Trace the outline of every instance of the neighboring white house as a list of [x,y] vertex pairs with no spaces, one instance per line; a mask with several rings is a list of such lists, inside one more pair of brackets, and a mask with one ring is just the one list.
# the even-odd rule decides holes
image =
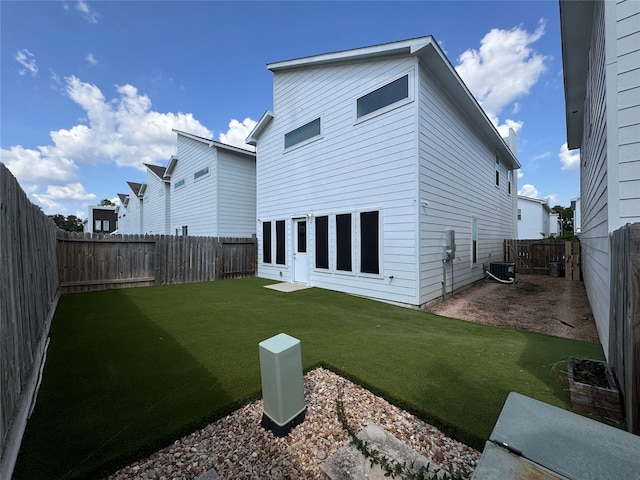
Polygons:
[[269,64],[274,76],[273,112],[267,110],[246,141],[257,147],[258,276],[265,278],[301,283],[414,306],[428,304],[457,288],[483,278],[483,262],[503,261],[503,239],[516,237],[517,184],[513,170],[521,166],[455,71],[432,36]]
[[605,354],[609,357],[610,267],[609,234],[628,223],[640,222],[640,1],[614,1],[578,2],[561,0],[560,12],[566,109],[567,141],[569,149],[580,148],[581,162],[580,178],[581,182],[581,257],[583,278]]
[[118,217],[118,227],[117,229],[119,234],[139,234],[143,232],[142,225],[143,215],[142,210],[144,191],[146,188],[146,184],[131,182],[127,182],[130,190],[130,194],[118,194],[121,203],[118,207],[117,211]]
[[169,180],[165,178],[165,167],[154,165],[144,164],[147,168],[147,178],[146,187],[144,192],[143,205],[144,210],[142,232],[148,234],[167,234],[172,233],[170,230],[170,196],[171,192]]
[[170,182],[170,226],[169,233],[185,235],[202,236],[251,237],[256,235],[256,168],[255,153],[184,132],[174,130],[177,134],[177,153],[171,159],[163,175],[164,180]]
[[548,199],[539,199],[518,195],[518,209],[517,213],[518,223],[518,239],[540,239],[559,234],[559,214],[552,212]]
[[573,226],[574,234],[578,237],[581,233],[581,200],[579,196],[571,200],[571,208],[573,212]]

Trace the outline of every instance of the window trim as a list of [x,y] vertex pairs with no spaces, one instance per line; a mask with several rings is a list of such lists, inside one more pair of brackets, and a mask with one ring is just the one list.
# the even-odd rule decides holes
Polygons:
[[[383,274],[382,261],[382,257],[383,253],[382,248],[383,239],[382,234],[382,208],[372,208],[370,209],[365,209],[357,211],[358,232],[358,237],[359,250],[358,261],[359,263],[357,271],[358,276],[373,278],[382,278]],[[362,214],[373,213],[377,214],[377,261],[378,273],[370,272],[366,272],[362,271],[363,257],[362,238],[363,240],[362,231]]]
[[498,155],[495,155],[495,187],[499,189],[500,183],[500,159]]
[[[323,272],[331,272],[331,232],[330,228],[331,224],[330,219],[330,215],[319,215],[315,216],[313,224],[313,233],[314,241],[313,239],[314,253],[314,269]],[[318,252],[320,251],[318,244],[319,235],[318,233],[317,222],[319,218],[326,219],[326,267],[322,266],[318,266]]]
[[509,169],[507,171],[507,192],[510,197],[512,194],[512,188],[513,174],[513,170]]
[[479,231],[478,220],[476,217],[472,217],[471,222],[471,268],[476,267],[479,263]]
[[[354,225],[354,212],[350,211],[349,212],[337,213],[333,215],[334,221],[335,236],[334,267],[333,271],[337,274],[355,276],[357,273],[357,269],[354,260],[354,255],[355,251],[354,246],[354,234],[355,230]],[[350,236],[349,240],[350,256],[350,270],[343,270],[338,267],[338,254],[339,250],[338,245],[338,217],[348,215],[350,216]]]
[[[274,265],[278,265],[287,266],[287,221],[283,219],[274,221],[275,235],[275,256]],[[282,240],[282,255],[279,260],[280,247],[280,237]],[[279,225],[282,228],[281,237],[278,234],[278,229]]]
[[210,172],[210,168],[211,167],[207,166],[193,173],[194,181],[195,182],[196,182],[205,177],[209,176]]
[[[400,108],[414,101],[415,95],[415,72],[413,68],[395,76],[390,79],[378,84],[357,97],[353,103],[353,111],[354,125],[364,122],[370,119],[387,113],[398,108]],[[406,76],[408,79],[408,93],[407,97],[396,101],[381,108],[370,112],[359,117],[358,114],[358,100],[380,89]]]
[[184,187],[186,183],[185,178],[182,179],[174,183],[174,190],[176,190]]
[[[285,153],[307,145],[316,141],[323,138],[323,127],[322,114],[313,119],[299,126],[284,133],[283,138],[283,148]],[[286,137],[290,134],[307,126],[315,122],[319,122],[319,133],[291,145],[287,146],[287,142]]]
[[[273,265],[273,246],[272,237],[273,239],[272,230],[273,226],[271,221],[266,221],[262,223],[262,252],[263,254],[262,263],[266,265]],[[265,241],[265,232],[268,230],[269,236],[269,244],[267,245]],[[269,257],[269,261],[265,261],[265,255],[268,251]]]

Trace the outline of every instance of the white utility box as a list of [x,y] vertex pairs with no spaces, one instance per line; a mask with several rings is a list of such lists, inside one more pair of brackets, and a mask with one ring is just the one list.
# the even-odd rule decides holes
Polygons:
[[261,424],[265,429],[269,429],[277,436],[285,436],[295,426],[304,421],[305,406],[303,376],[300,340],[282,333],[259,343],[259,350],[264,411]]

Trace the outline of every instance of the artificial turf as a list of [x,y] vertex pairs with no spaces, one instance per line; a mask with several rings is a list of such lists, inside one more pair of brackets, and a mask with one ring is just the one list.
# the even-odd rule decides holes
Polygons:
[[271,281],[251,278],[217,282],[106,291],[62,296],[53,321],[47,361],[35,411],[28,423],[14,474],[15,479],[54,478],[97,478],[171,443],[175,439],[218,418],[261,393],[258,342],[283,332],[300,339],[305,370],[321,364],[346,376],[443,429],[448,434],[481,450],[490,433],[510,390],[568,409],[569,399],[563,367],[571,356],[602,358],[602,349],[598,344],[469,323],[326,290],[310,289],[285,294],[262,287]]

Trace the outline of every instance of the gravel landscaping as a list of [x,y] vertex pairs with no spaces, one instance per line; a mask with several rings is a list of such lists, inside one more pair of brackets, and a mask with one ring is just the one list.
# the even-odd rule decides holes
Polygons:
[[446,436],[439,430],[355,384],[324,368],[318,368],[305,375],[304,384],[307,409],[305,421],[293,429],[288,436],[279,439],[259,425],[263,411],[262,401],[253,402],[214,423],[175,442],[170,446],[130,465],[109,476],[108,480],[133,479],[180,479],[215,478],[212,469],[223,479],[297,479],[326,478],[319,466],[348,442],[348,437],[337,418],[335,404],[341,385],[345,410],[349,422],[357,431],[372,423],[380,425],[397,438],[438,466],[453,465],[454,469],[464,466],[472,471],[480,456],[479,452]]

